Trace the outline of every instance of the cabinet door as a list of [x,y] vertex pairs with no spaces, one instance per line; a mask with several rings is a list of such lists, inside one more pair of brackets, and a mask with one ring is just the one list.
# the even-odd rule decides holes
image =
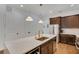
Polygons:
[[42,47],[40,48],[41,50],[40,49],[41,52],[39,53],[44,54],[48,54],[48,44],[46,43],[40,46]]
[[73,18],[74,17],[69,16],[61,18],[62,20],[61,19],[61,24],[63,28],[71,28],[72,26],[71,25],[73,24],[72,20],[73,22]]
[[63,28],[79,28],[79,16],[77,15],[72,15],[74,16],[70,16],[62,17],[61,20],[61,24]]
[[50,18],[50,24],[60,24],[61,17],[60,19],[60,17],[56,17],[54,18]]
[[68,28],[72,28],[73,22],[73,16],[68,16],[67,18],[66,16],[66,21],[67,19],[66,24]]
[[41,46],[41,54],[52,54],[53,52],[53,41],[51,40],[47,42]]
[[[55,46],[56,40],[55,42],[56,38],[55,38],[51,39],[51,40],[47,42],[42,45],[41,45],[40,49],[40,53],[43,54],[53,54],[54,51],[55,53],[56,45]],[[54,42],[54,47],[53,45]],[[54,49],[53,50],[53,48],[54,48]]]
[[51,54],[53,53],[53,41],[52,40],[48,42],[48,53]]
[[62,17],[61,20],[61,28],[66,28],[67,26],[67,22],[65,21],[67,21],[66,18],[67,17]]
[[53,38],[53,53],[56,52],[56,38],[57,37]]
[[78,15],[74,15],[76,16],[73,16],[73,25],[72,26],[76,28],[79,28],[79,16]]

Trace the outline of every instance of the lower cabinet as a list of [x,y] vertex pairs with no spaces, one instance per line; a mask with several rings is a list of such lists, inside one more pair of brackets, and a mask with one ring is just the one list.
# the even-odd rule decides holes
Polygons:
[[48,42],[48,54],[52,54],[53,52],[53,41],[52,40]]
[[40,53],[43,54],[48,54],[48,43],[44,43],[46,44],[41,45],[40,49]]
[[53,38],[50,40],[39,46],[32,50],[25,54],[53,54],[55,52],[56,44],[56,38],[57,37]]
[[60,37],[60,42],[63,43],[73,45],[75,45],[76,36],[75,35],[65,34],[61,34]]
[[40,46],[40,53],[43,54],[53,54],[54,52],[54,48],[55,48],[53,44],[55,38],[54,38],[49,41]]

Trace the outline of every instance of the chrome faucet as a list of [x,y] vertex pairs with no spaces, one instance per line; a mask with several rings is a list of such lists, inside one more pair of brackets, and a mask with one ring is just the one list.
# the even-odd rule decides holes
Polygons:
[[38,32],[38,37],[40,37],[40,29]]

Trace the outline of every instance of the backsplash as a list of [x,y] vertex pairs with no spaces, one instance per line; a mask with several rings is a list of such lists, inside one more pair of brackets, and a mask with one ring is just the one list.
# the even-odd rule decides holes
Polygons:
[[68,34],[72,34],[79,35],[79,28],[62,28],[63,32],[64,33]]

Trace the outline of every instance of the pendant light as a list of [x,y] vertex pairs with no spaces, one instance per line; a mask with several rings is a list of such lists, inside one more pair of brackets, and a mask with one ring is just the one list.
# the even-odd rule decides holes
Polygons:
[[39,19],[38,23],[43,24],[42,15],[39,15],[40,17],[39,16],[40,20]]
[[26,19],[26,21],[33,21],[33,18],[30,16],[29,15]]
[[20,7],[24,7],[24,5],[20,5]]
[[32,9],[29,9],[29,13],[27,14],[29,14],[27,18],[24,20],[29,21],[33,21],[33,17],[32,19],[30,11]]
[[[40,21],[39,19],[38,23],[42,24],[43,22],[43,20],[41,20],[42,19],[42,15],[40,13],[39,17],[40,15]],[[42,5],[44,4],[40,4],[40,7],[44,6]]]
[[37,22],[42,24],[43,22],[44,21],[40,20]]

